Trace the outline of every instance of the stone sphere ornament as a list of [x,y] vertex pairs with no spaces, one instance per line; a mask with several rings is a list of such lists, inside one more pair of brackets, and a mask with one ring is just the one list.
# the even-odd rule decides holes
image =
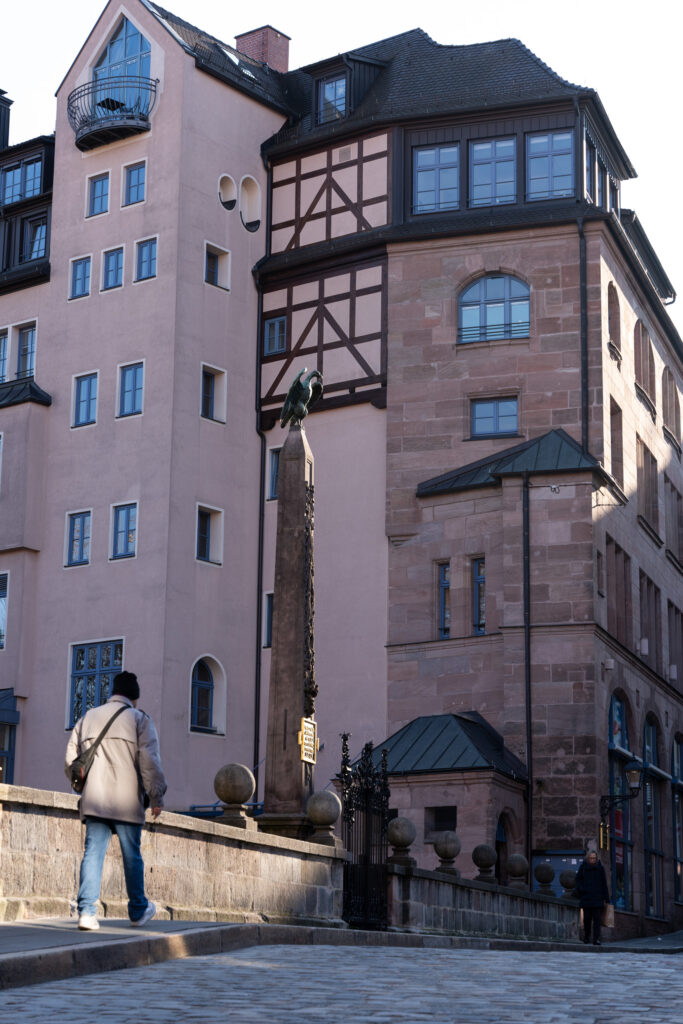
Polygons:
[[410,847],[416,838],[416,828],[412,821],[404,817],[396,817],[389,822],[387,828],[387,835],[389,842],[395,850],[404,850]]
[[460,877],[460,872],[454,865],[454,860],[461,851],[461,842],[455,831],[448,830],[437,834],[433,842],[434,850],[439,858],[440,862],[436,870],[441,872],[451,874]]
[[315,827],[326,827],[334,825],[342,812],[342,804],[335,792],[325,790],[313,793],[307,801],[306,812],[308,818]]
[[529,867],[527,859],[519,853],[508,855],[507,862],[508,886],[516,888],[527,889],[527,878]]
[[247,803],[254,795],[256,785],[254,776],[250,769],[244,765],[233,763],[221,767],[214,778],[214,790],[219,799],[226,805],[239,805]]
[[479,844],[474,849],[472,853],[472,859],[475,865],[479,869],[479,873],[475,880],[477,881],[490,883],[495,881],[493,869],[497,859],[497,855],[495,849],[491,846],[487,844]]
[[538,892],[545,895],[554,895],[551,884],[555,877],[555,869],[547,862],[543,861],[536,864],[534,871],[534,876],[539,885]]
[[564,869],[559,876],[559,881],[563,888],[563,898],[575,898],[576,872],[571,869]]

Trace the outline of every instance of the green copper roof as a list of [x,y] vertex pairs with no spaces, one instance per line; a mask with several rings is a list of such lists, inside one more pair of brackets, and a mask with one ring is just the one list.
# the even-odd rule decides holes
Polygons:
[[590,470],[599,472],[604,476],[608,476],[595,458],[582,450],[581,446],[562,429],[554,429],[544,435],[449,472],[427,480],[418,485],[417,496],[422,497],[486,486],[499,486],[501,477],[528,473],[532,474],[563,473]]
[[374,749],[372,760],[379,764],[382,750],[386,750],[389,775],[446,772],[459,772],[492,769],[513,778],[526,780],[526,766],[503,744],[503,739],[477,711],[471,711],[459,714],[447,714],[421,717],[413,720]]

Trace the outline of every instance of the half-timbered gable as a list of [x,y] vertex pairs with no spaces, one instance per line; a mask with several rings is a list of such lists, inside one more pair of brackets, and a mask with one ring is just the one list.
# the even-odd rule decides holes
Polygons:
[[279,163],[273,168],[271,250],[276,253],[387,225],[390,207],[390,136],[384,132],[346,141],[342,144]]
[[[276,287],[263,295],[263,326],[261,378],[262,405],[266,419],[280,408],[292,379],[302,366],[324,373],[326,400],[357,401],[362,390],[364,399],[383,404],[383,389],[386,379],[386,259],[377,258]],[[271,325],[278,326],[278,340],[270,345]]]

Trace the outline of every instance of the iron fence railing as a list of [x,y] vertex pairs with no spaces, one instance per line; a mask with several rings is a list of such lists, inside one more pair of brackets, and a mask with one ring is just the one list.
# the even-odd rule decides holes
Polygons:
[[69,95],[67,108],[68,118],[77,140],[87,134],[98,129],[126,124],[146,125],[156,100],[157,80],[136,76],[117,76],[87,83],[77,88]]

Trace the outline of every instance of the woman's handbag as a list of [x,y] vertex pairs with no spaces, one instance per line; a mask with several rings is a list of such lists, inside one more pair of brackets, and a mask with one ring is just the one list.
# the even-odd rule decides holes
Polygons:
[[605,904],[602,909],[601,920],[602,927],[614,928],[614,906],[611,904]]

